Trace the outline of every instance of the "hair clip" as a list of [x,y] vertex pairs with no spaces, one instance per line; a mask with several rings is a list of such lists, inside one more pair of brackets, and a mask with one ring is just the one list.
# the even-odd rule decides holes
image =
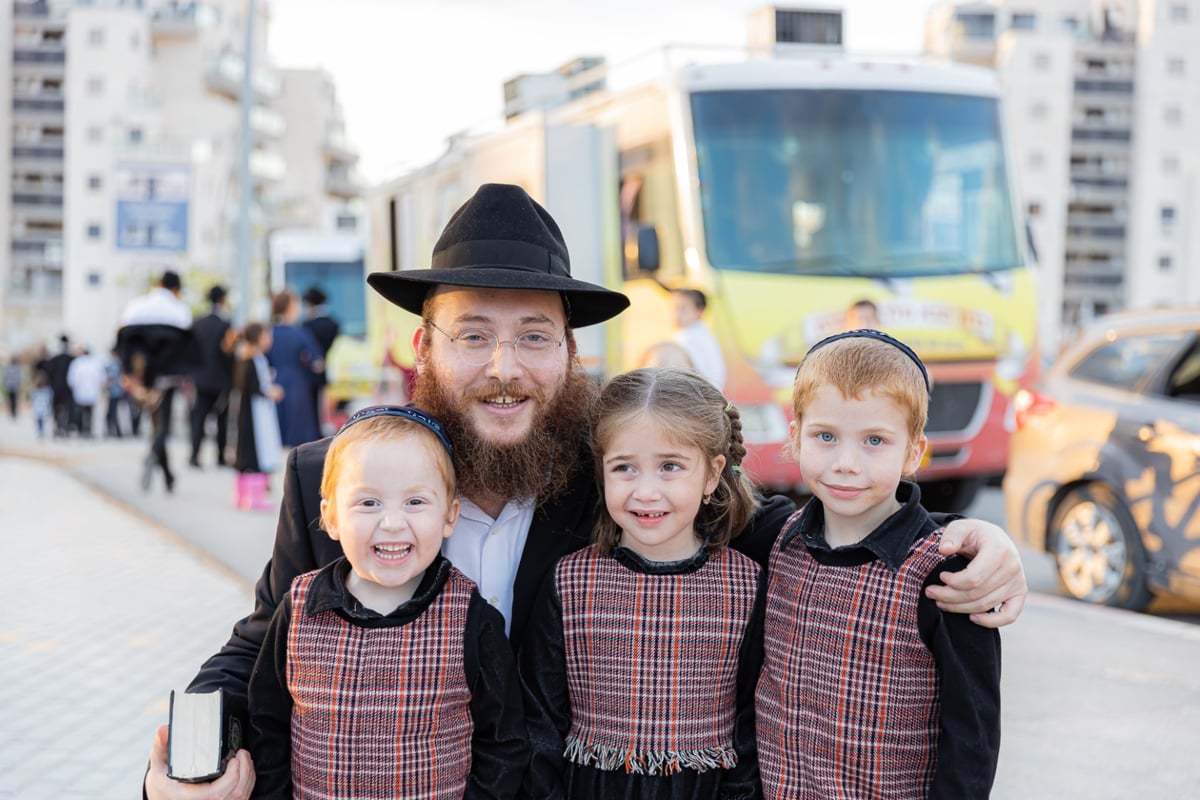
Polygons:
[[338,435],[354,424],[363,420],[380,416],[398,417],[408,419],[421,425],[433,433],[452,457],[453,449],[449,438],[440,422],[422,410],[412,406],[384,405],[366,407],[356,412],[347,419],[339,429]]
[[732,402],[727,401],[727,402],[723,410],[726,414],[735,408]]
[[813,345],[808,351],[808,355],[831,343],[842,339],[853,338],[865,338],[872,339],[892,345],[898,349],[916,365],[920,372],[928,393],[932,392],[931,381],[926,367],[920,358],[909,346],[897,339],[879,330],[863,328],[843,332],[829,336]]

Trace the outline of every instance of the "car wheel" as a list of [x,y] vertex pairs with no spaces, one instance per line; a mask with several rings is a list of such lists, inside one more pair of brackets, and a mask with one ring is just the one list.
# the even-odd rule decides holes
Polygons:
[[1091,603],[1132,610],[1144,610],[1152,596],[1146,583],[1146,558],[1137,527],[1124,505],[1108,486],[1092,484],[1070,492],[1056,508],[1049,531],[1049,548],[1054,555],[1061,585],[1073,597]]

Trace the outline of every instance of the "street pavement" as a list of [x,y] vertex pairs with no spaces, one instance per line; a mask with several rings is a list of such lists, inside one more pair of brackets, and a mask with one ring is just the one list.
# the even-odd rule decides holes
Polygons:
[[[30,419],[0,420],[0,500],[4,572],[0,587],[0,799],[137,798],[153,731],[166,720],[168,692],[185,687],[200,663],[226,640],[232,623],[251,609],[253,584],[271,550],[274,514],[238,511],[232,505],[233,472],[212,467],[211,443],[203,454],[210,465],[200,471],[187,467],[182,419],[170,447],[178,481],[174,494],[166,495],[158,477],[148,493],[138,484],[146,440],[36,440]],[[1003,630],[1003,742],[993,799],[1200,797],[1200,626],[1088,606],[1035,593],[1018,623]]]

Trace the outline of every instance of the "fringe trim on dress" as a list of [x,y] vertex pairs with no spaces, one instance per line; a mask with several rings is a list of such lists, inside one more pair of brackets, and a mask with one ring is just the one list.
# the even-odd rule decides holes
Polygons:
[[685,769],[704,772],[714,769],[728,769],[737,765],[737,755],[731,745],[682,752],[670,751],[655,751],[651,752],[617,748],[597,743],[588,744],[569,735],[563,757],[574,763],[607,771],[624,770],[627,774],[668,775],[678,773]]

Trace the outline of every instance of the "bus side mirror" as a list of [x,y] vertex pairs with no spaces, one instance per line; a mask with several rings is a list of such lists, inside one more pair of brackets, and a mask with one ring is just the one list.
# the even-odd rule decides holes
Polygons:
[[656,229],[653,225],[638,225],[636,237],[637,247],[637,266],[639,271],[651,273],[657,272],[660,266],[659,242]]

